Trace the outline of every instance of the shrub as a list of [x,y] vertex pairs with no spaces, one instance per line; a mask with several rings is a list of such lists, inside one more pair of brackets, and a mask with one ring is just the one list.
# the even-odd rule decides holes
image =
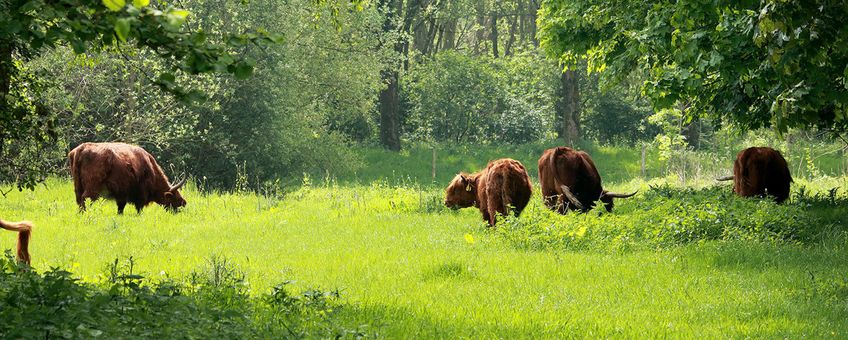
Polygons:
[[[839,214],[828,216],[814,212],[826,205],[832,205],[835,198],[822,196],[796,195],[792,202],[779,205],[768,199],[749,199],[737,197],[726,187],[713,187],[702,189],[662,187],[652,187],[627,205],[619,204],[615,213],[605,213],[599,208],[584,214],[570,213],[563,217],[538,206],[518,218],[508,218],[495,229],[495,233],[518,248],[527,249],[610,250],[664,248],[711,240],[741,240],[763,242],[805,243],[816,239],[818,234],[844,222]],[[845,198],[840,198],[839,203],[844,204]]]
[[287,289],[287,280],[269,293],[256,298],[249,297],[244,275],[223,257],[214,257],[208,260],[207,266],[192,274],[188,282],[168,280],[152,282],[134,272],[132,259],[125,265],[117,260],[109,266],[106,282],[99,285],[79,282],[70,272],[54,268],[41,274],[20,266],[8,251],[0,260],[0,338],[89,338],[101,336],[108,338],[252,338],[337,337],[349,335],[364,335],[357,329],[348,329],[333,319],[338,291],[328,292],[312,289],[296,295]]

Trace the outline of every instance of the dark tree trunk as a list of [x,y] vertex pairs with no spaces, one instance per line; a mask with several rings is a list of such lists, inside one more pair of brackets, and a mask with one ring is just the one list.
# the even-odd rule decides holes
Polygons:
[[[400,141],[399,104],[398,71],[398,65],[395,63],[390,63],[381,73],[382,80],[387,86],[380,91],[379,100],[380,122],[380,137],[382,145],[386,148],[393,151],[399,151],[401,147]],[[396,29],[394,25],[394,19],[397,15],[401,15],[403,8],[403,0],[385,0],[380,2],[382,8],[387,10],[386,17],[383,26],[384,32],[390,32]],[[393,47],[398,56],[404,55],[404,45],[402,41],[395,41]]]
[[538,11],[540,4],[538,0],[530,0],[528,6],[529,13],[528,20],[529,36],[532,42],[535,47],[539,47],[539,42],[536,36],[537,30],[536,22],[537,18]]
[[561,74],[559,93],[556,108],[558,113],[562,119],[560,137],[564,139],[565,144],[573,146],[580,139],[580,105],[578,81],[578,76],[576,70],[570,69]]
[[5,141],[14,131],[14,122],[12,120],[6,121],[7,117],[7,113],[11,114],[9,111],[10,107],[7,99],[11,86],[11,77],[14,71],[13,58],[12,54],[13,50],[11,43],[4,41],[0,41],[0,113],[3,113],[4,118],[0,122],[0,155],[3,155]]
[[6,95],[8,94],[11,87],[11,76],[14,70],[12,51],[12,45],[7,42],[0,42],[0,105],[6,106]]
[[380,92],[379,102],[380,117],[381,115],[380,126],[381,142],[385,148],[394,151],[399,151],[401,148],[399,132],[400,125],[399,122],[399,101],[398,78],[398,72],[394,70],[387,70],[383,72],[383,78],[387,83],[387,87]]

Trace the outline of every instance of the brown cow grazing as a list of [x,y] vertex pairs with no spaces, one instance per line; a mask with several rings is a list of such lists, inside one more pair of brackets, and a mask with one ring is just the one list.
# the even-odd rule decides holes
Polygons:
[[514,208],[515,216],[519,216],[528,203],[532,193],[532,186],[525,167],[518,161],[511,159],[499,159],[489,162],[484,170],[473,174],[461,173],[454,178],[446,189],[445,205],[453,209],[475,206],[479,208],[484,220],[488,221],[490,226],[495,226],[497,213],[504,215],[509,213],[510,206]]
[[789,190],[792,178],[786,161],[779,151],[768,147],[751,147],[738,152],[733,169],[734,175],[716,179],[721,181],[734,180],[733,192],[742,197],[763,196],[773,196],[777,203],[781,203],[789,197]]
[[18,261],[31,265],[31,259],[28,248],[31,232],[33,227],[32,223],[28,221],[14,222],[10,222],[0,219],[0,228],[12,231],[18,232],[17,249],[17,255]]
[[114,199],[118,207],[118,214],[122,214],[127,203],[132,203],[139,214],[150,202],[155,202],[172,211],[184,206],[186,202],[178,191],[186,182],[185,178],[173,186],[152,155],[140,147],[122,143],[83,143],[69,152],[68,156],[77,202],[81,211],[86,211],[85,201],[87,197],[95,201],[101,195]]
[[549,208],[562,214],[570,210],[579,210],[585,212],[592,208],[597,200],[601,200],[604,204],[607,211],[611,212],[613,208],[613,198],[629,198],[637,193],[624,194],[609,192],[603,189],[600,176],[592,160],[588,154],[582,151],[578,151],[568,147],[558,147],[545,150],[538,162],[539,178],[545,205]]

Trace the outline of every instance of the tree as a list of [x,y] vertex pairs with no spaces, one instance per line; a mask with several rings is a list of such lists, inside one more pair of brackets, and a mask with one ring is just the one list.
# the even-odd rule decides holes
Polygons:
[[566,144],[572,146],[579,141],[581,134],[580,122],[581,120],[581,111],[578,76],[577,70],[573,68],[561,72],[560,83],[556,105],[557,114],[561,117],[561,122],[559,134]]
[[[400,138],[400,122],[399,77],[399,65],[395,62],[390,61],[382,72],[382,78],[385,88],[380,91],[379,98],[380,126],[380,139],[383,146],[388,149],[394,151],[398,151],[401,149]],[[385,17],[383,25],[383,32],[389,36],[393,36],[391,32],[398,32],[396,18],[403,14],[403,0],[381,0],[379,7],[385,11]],[[399,56],[404,52],[404,46],[402,40],[394,34],[394,41],[390,42],[393,45],[395,53]]]
[[[32,148],[46,142],[54,135],[55,115],[43,109],[38,99],[40,79],[21,67],[20,61],[30,59],[54,47],[67,44],[78,54],[91,50],[120,49],[130,43],[153,51],[170,64],[168,70],[159,74],[154,81],[159,87],[182,98],[197,97],[198,93],[185,91],[177,84],[175,74],[179,72],[190,74],[221,72],[234,74],[238,78],[245,78],[251,75],[254,65],[253,60],[241,58],[231,48],[264,41],[278,41],[277,37],[262,31],[228,35],[217,42],[211,42],[204,31],[192,31],[181,28],[189,15],[188,11],[171,6],[151,5],[149,0],[134,0],[129,4],[124,0],[68,0],[58,1],[36,0],[0,0],[0,159],[13,159],[16,152],[24,148]],[[19,187],[32,187],[44,175],[35,169],[10,169],[11,162],[6,162],[0,173],[13,176]]]
[[793,126],[820,126],[844,132],[848,126],[846,107],[848,100],[848,20],[848,8],[843,1],[826,0],[798,1],[762,0],[705,2],[692,0],[665,2],[580,0],[570,1],[544,0],[539,17],[541,45],[550,55],[571,64],[587,58],[590,71],[603,71],[604,78],[621,79],[636,71],[645,79],[642,88],[656,110],[672,108],[680,102],[691,104],[685,113],[688,122],[701,115],[711,116],[718,123],[729,121],[744,128],[775,127],[782,132]]

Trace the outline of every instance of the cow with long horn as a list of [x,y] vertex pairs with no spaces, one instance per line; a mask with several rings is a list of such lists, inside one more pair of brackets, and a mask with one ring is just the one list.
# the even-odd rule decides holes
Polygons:
[[591,158],[586,152],[578,151],[568,147],[557,147],[546,150],[538,161],[539,178],[545,205],[549,208],[562,214],[570,210],[575,210],[585,212],[592,208],[597,200],[602,201],[607,211],[611,212],[614,206],[613,198],[627,198],[633,196],[636,192],[626,194],[611,192],[603,189],[600,176]]
[[790,187],[792,180],[788,165],[786,161],[779,151],[769,147],[751,147],[738,152],[733,168],[733,175],[717,178],[718,181],[734,181],[733,192],[742,197],[761,197],[770,196],[774,198],[777,203],[781,203],[789,197]]
[[68,159],[74,184],[77,204],[82,212],[86,210],[85,199],[97,200],[101,195],[115,200],[118,207],[118,214],[122,214],[127,203],[133,204],[139,214],[146,205],[154,202],[173,212],[187,203],[178,190],[187,183],[185,177],[172,185],[152,155],[140,147],[122,143],[83,143],[69,152]]

